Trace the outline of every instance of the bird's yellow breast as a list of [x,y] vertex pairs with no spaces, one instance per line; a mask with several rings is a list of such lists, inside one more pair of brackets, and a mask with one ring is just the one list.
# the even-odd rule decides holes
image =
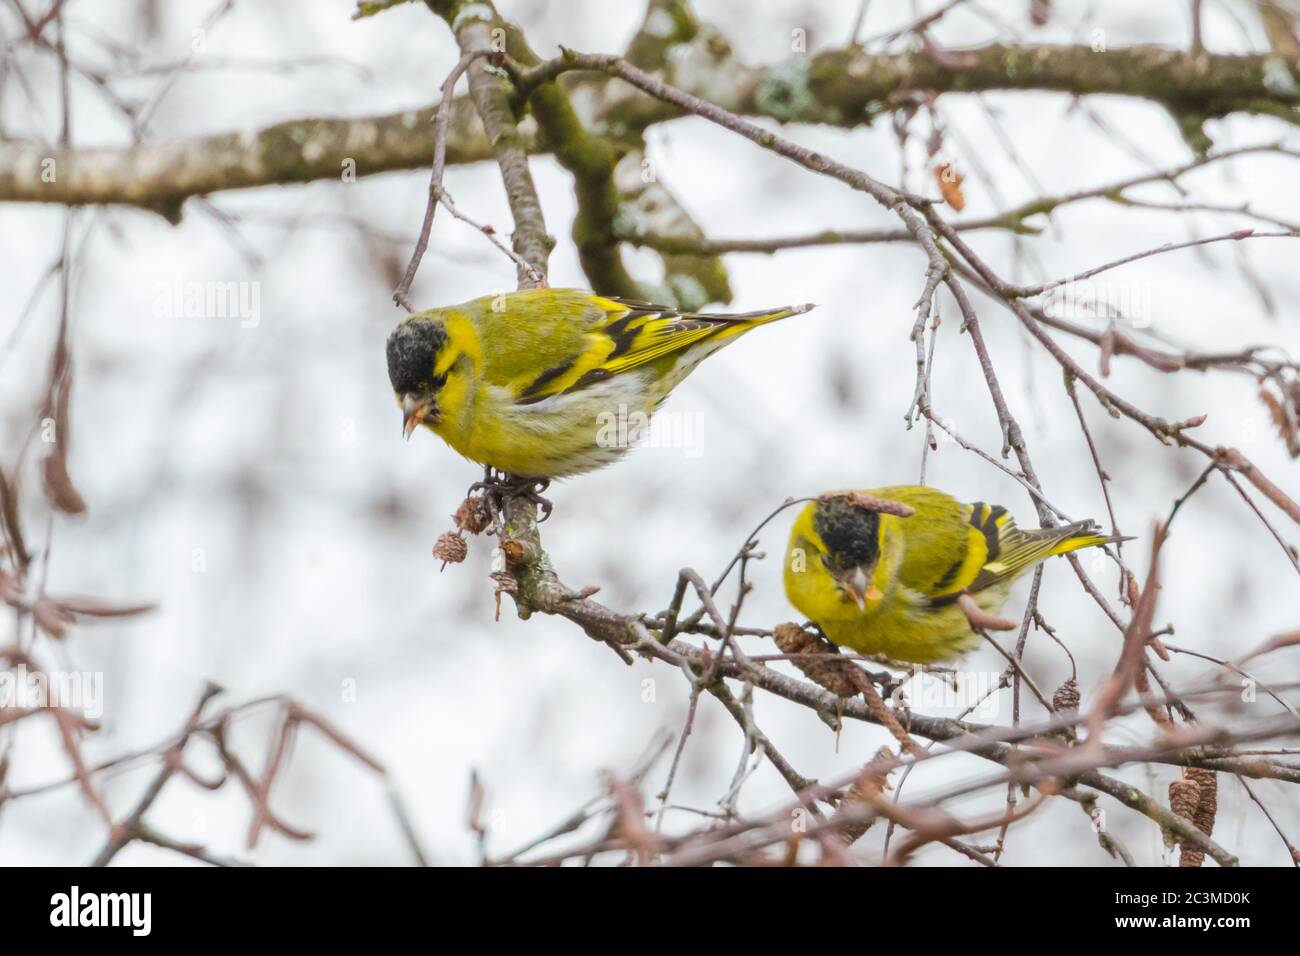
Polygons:
[[633,447],[641,432],[637,427],[647,423],[665,391],[639,373],[630,373],[573,393],[554,395],[534,404],[520,405],[508,389],[486,386],[473,390],[457,407],[449,408],[438,423],[429,427],[450,446],[467,459],[522,476],[561,477],[581,473],[612,463]]
[[[972,629],[964,613],[954,603],[932,608],[915,594],[888,595],[874,615],[863,614],[850,600],[845,599],[853,613],[846,613],[821,619],[820,623],[827,636],[835,643],[866,655],[880,655],[894,660],[925,664],[956,658],[976,647],[981,639]],[[996,585],[972,596],[982,610],[990,614],[998,613],[1007,599],[1008,585]]]

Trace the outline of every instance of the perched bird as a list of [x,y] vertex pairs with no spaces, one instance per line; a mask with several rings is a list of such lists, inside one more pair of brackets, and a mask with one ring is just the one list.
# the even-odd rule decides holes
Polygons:
[[[411,315],[400,323],[387,340],[388,375],[402,410],[404,435],[424,424],[464,457],[500,471],[541,480],[582,473],[615,461],[638,439],[654,410],[702,359],[754,327],[812,309],[810,304],[735,315],[681,313],[672,309],[575,290],[542,288],[482,297],[466,303]],[[609,428],[618,421],[632,427]]]
[[935,488],[904,485],[871,490],[830,492],[804,506],[792,526],[783,578],[788,599],[835,643],[864,654],[917,663],[928,663],[958,657],[980,641],[959,601],[969,594],[978,615],[995,616],[1007,599],[1011,584],[1022,574],[1050,556],[1111,542],[1091,520],[1053,528],[1020,531],[1005,508],[980,502],[963,503]]

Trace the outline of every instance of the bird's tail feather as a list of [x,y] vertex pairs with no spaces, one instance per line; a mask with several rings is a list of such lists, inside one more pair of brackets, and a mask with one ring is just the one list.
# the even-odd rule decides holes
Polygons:
[[1052,545],[1048,556],[1066,554],[1083,548],[1130,540],[1129,537],[1102,534],[1093,520],[1085,520],[1060,528],[1044,529],[1051,537]]
[[1025,531],[1012,527],[1004,530],[1000,542],[1000,552],[995,560],[987,563],[984,570],[994,578],[1013,578],[1048,557],[1065,554],[1080,549],[1126,539],[1103,534],[1093,520],[1084,520],[1069,525]]
[[768,323],[792,316],[805,313],[815,308],[815,304],[807,304],[787,306],[773,309],[761,310],[746,313],[724,314],[697,314],[695,318],[729,323],[742,324],[751,327]]

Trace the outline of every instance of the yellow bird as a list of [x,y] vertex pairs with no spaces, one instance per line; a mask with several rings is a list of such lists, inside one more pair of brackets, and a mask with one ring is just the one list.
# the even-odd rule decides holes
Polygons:
[[424,424],[464,457],[500,471],[536,479],[574,475],[612,463],[645,435],[651,414],[700,361],[752,328],[812,309],[809,304],[734,315],[684,313],[668,308],[576,290],[542,288],[489,296],[408,316],[394,330],[386,343],[389,378],[402,410],[404,435]]
[[957,600],[967,593],[985,616],[999,613],[1016,578],[1048,557],[1111,542],[1090,519],[1059,527],[1021,531],[1005,508],[980,502],[963,503],[936,488],[902,485],[871,490],[829,492],[803,507],[792,526],[784,570],[785,591],[790,602],[833,642],[864,654],[917,663],[929,663],[954,658],[973,648],[980,640]]

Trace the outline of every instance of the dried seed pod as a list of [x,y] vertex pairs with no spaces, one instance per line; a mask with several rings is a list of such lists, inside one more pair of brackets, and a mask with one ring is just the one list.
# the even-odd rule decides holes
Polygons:
[[1178,815],[1192,822],[1200,797],[1200,786],[1195,780],[1184,777],[1180,777],[1169,784],[1169,798],[1170,808]]
[[789,654],[800,653],[804,651],[808,644],[813,643],[813,637],[795,623],[782,623],[775,626],[773,634],[773,639],[782,653]]
[[508,566],[512,566],[517,564],[522,561],[525,551],[523,544],[517,540],[508,538],[501,541],[500,548]]
[[[1184,776],[1169,783],[1169,795],[1170,807],[1176,814],[1185,819],[1194,822],[1202,797],[1201,785],[1196,778],[1189,776]],[[1193,868],[1201,866],[1205,854],[1201,848],[1184,840],[1180,840],[1181,846],[1178,866]]]
[[[891,789],[888,779],[889,772],[899,763],[888,747],[880,747],[872,761],[866,765],[850,787],[836,812],[836,817],[841,817],[855,809],[870,805],[881,796],[884,791]],[[837,833],[845,845],[853,845],[871,826],[875,818],[845,824]]]
[[1080,700],[1080,695],[1077,680],[1072,677],[1060,685],[1056,690],[1052,699],[1053,709],[1063,714],[1078,711]]
[[1188,777],[1196,781],[1200,789],[1199,801],[1192,820],[1200,830],[1208,836],[1212,834],[1217,812],[1217,775],[1215,771],[1203,768],[1189,768],[1185,772]]
[[449,563],[453,564],[463,562],[467,556],[468,550],[467,542],[459,533],[451,532],[444,532],[437,540],[433,548],[433,556],[443,562],[444,566]]
[[774,628],[773,639],[783,654],[813,654],[822,655],[826,658],[824,662],[814,658],[801,658],[791,662],[812,680],[824,688],[840,697],[854,697],[859,691],[844,669],[844,662],[840,661],[836,652],[826,647],[814,636],[793,623],[781,623]]
[[480,495],[466,497],[452,517],[457,527],[474,535],[480,534],[491,525],[492,517],[490,508],[485,497]]

